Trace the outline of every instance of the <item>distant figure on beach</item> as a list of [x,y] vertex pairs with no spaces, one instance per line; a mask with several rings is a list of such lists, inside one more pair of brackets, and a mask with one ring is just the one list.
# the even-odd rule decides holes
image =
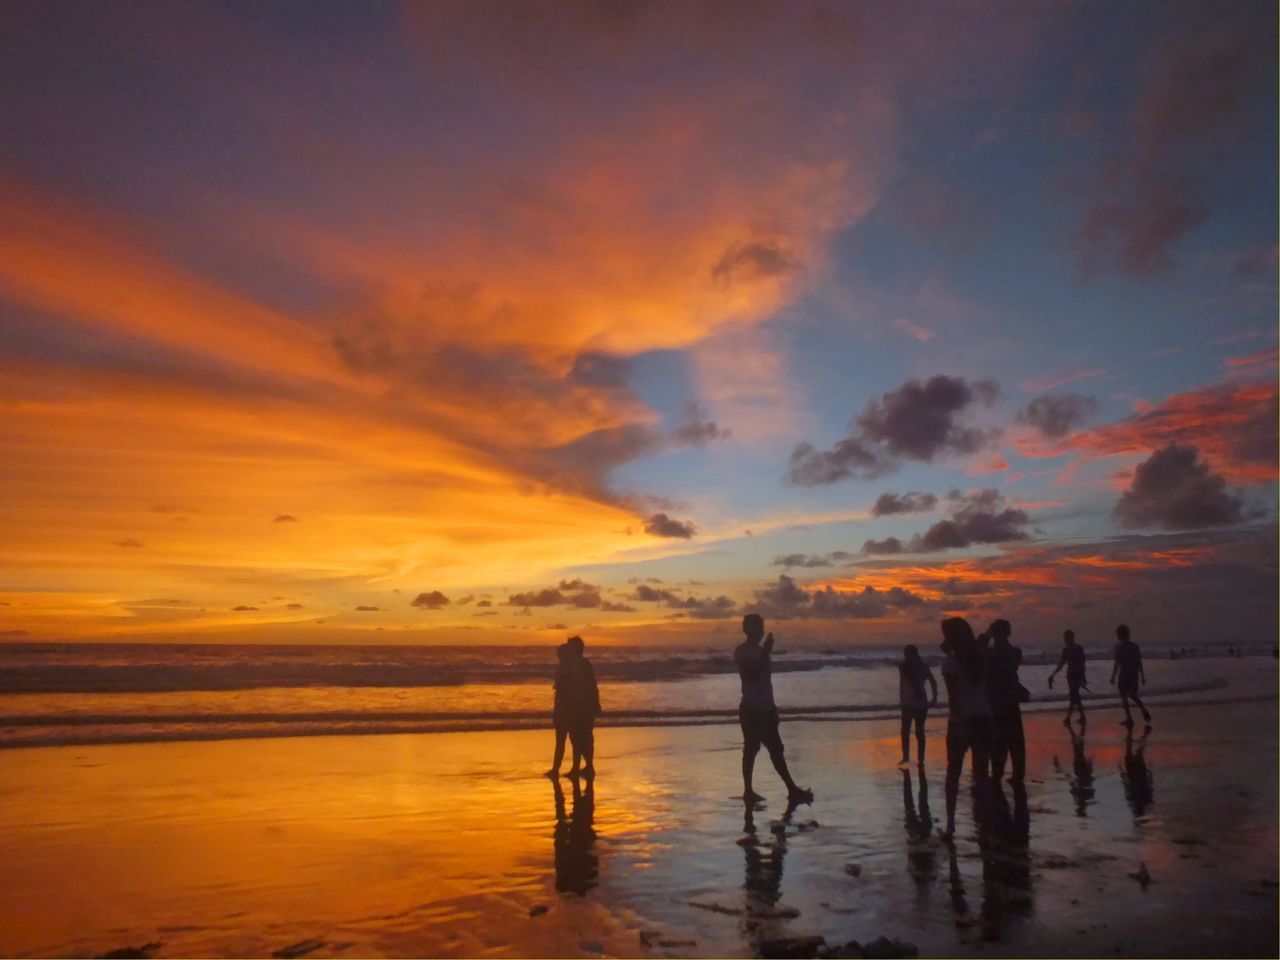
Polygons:
[[991,733],[991,710],[986,691],[986,667],[982,652],[970,626],[963,618],[956,617],[941,621],[943,640],[941,647],[946,656],[941,668],[948,695],[949,716],[947,730],[947,768],[945,784],[946,826],[942,836],[949,840],[954,836],[956,802],[966,752],[970,753],[976,803],[980,817],[985,810]]
[[773,633],[765,635],[763,618],[755,612],[743,617],[742,629],[746,639],[735,648],[734,659],[741,679],[740,724],[744,740],[742,763],[744,802],[752,803],[765,799],[754,792],[752,785],[755,759],[762,744],[768,750],[772,763],[788,790],[788,802],[792,805],[813,800],[812,791],[797,786],[787,766],[779,730],[779,717],[772,692],[770,655],[774,645]]
[[[899,765],[906,766],[910,761],[909,749],[911,726],[915,724],[918,764],[924,766],[926,744],[925,725],[929,708],[937,703],[937,683],[929,666],[921,657],[916,646],[908,644],[904,648],[904,657],[898,666],[901,719],[901,735],[902,757]],[[930,695],[926,696],[925,687],[926,681],[931,689]]]
[[573,762],[567,776],[575,777],[581,774],[590,777],[594,776],[594,723],[601,710],[598,688],[591,662],[584,655],[585,644],[581,637],[573,636],[557,650],[559,661],[555,683],[554,721],[556,733],[556,744],[552,767],[546,775],[556,779],[562,761],[566,733],[573,749]]
[[1118,674],[1119,681],[1118,688],[1122,701],[1125,718],[1121,723],[1129,728],[1134,725],[1129,704],[1130,699],[1137,705],[1148,724],[1152,718],[1138,694],[1139,681],[1145,686],[1145,673],[1139,646],[1130,639],[1130,632],[1127,625],[1122,624],[1116,627],[1117,642],[1114,653],[1114,663],[1110,682],[1116,686]]
[[1025,739],[1020,706],[1027,691],[1019,681],[1018,672],[1022,662],[1022,650],[1010,643],[1011,626],[1008,620],[998,619],[991,624],[987,632],[994,641],[986,656],[987,670],[986,690],[992,713],[991,773],[995,783],[999,784],[1003,776],[1006,758],[1011,759],[1011,781],[1017,783],[1025,777]]
[[1075,641],[1075,633],[1071,630],[1066,630],[1063,635],[1064,643],[1058,664],[1048,677],[1048,686],[1052,690],[1054,677],[1065,665],[1069,697],[1067,714],[1063,721],[1064,725],[1070,725],[1072,711],[1078,709],[1081,723],[1087,722],[1080,692],[1082,688],[1088,689],[1086,674],[1086,653]]

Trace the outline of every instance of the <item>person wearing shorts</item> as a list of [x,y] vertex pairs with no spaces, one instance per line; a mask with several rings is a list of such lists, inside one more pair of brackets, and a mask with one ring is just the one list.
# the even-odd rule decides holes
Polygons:
[[1115,686],[1119,676],[1118,691],[1121,697],[1125,718],[1121,723],[1129,728],[1134,725],[1129,705],[1130,699],[1138,706],[1146,722],[1150,722],[1151,716],[1138,694],[1139,682],[1146,684],[1140,649],[1130,638],[1129,628],[1123,624],[1116,627],[1117,644],[1115,648],[1111,683]]
[[743,618],[742,628],[746,639],[735,649],[734,658],[740,677],[742,694],[739,709],[739,716],[743,739],[742,770],[745,802],[752,803],[765,799],[754,792],[752,782],[755,759],[761,746],[765,747],[777,772],[787,787],[789,804],[813,801],[812,791],[799,787],[793,779],[786,762],[779,730],[779,718],[772,691],[770,655],[774,645],[772,632],[765,636],[763,617],[753,612]]
[[1067,714],[1062,722],[1069,726],[1073,711],[1078,709],[1081,723],[1087,723],[1080,690],[1088,688],[1086,676],[1086,655],[1084,649],[1075,642],[1075,636],[1073,630],[1066,630],[1063,635],[1064,643],[1058,664],[1048,678],[1048,687],[1052,689],[1054,676],[1065,666],[1069,697]]

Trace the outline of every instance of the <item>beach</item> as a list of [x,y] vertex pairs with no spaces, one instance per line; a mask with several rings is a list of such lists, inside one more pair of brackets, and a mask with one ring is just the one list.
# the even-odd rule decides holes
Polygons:
[[1008,784],[1006,829],[980,842],[964,786],[953,848],[936,836],[944,814],[943,713],[933,712],[925,771],[900,769],[896,720],[783,721],[792,770],[817,798],[784,818],[783,790],[762,753],[756,783],[768,802],[745,823],[739,767],[740,733],[734,724],[601,727],[597,735],[597,778],[589,791],[545,779],[552,734],[544,729],[25,747],[0,752],[0,862],[7,896],[0,900],[0,952],[7,956],[88,956],[147,944],[153,956],[268,956],[278,951],[311,956],[753,956],[788,938],[822,936],[830,946],[885,937],[914,944],[922,956],[1275,956],[1277,952],[1277,735],[1274,660],[1257,658],[1238,665],[1256,678],[1251,697],[1152,698],[1154,729],[1127,737],[1117,707],[1093,703],[1084,738],[1071,736],[1056,710],[1029,713],[1025,820]]

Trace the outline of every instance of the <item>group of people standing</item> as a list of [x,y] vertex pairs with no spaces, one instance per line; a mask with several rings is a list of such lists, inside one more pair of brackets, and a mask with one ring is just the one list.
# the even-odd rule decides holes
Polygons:
[[[981,805],[991,780],[1001,781],[1008,763],[1011,783],[1021,784],[1026,774],[1026,752],[1021,707],[1032,696],[1019,679],[1023,651],[1011,643],[1012,625],[1005,619],[994,620],[983,634],[976,635],[966,619],[955,617],[941,621],[943,661],[940,668],[948,695],[945,792],[947,821],[943,837],[954,835],[955,808],[965,755],[970,754],[976,797]],[[752,612],[742,619],[744,641],[735,648],[734,659],[741,682],[739,721],[743,737],[742,770],[744,802],[752,804],[764,799],[752,789],[755,760],[762,746],[787,789],[789,805],[813,801],[812,791],[797,784],[787,764],[772,687],[770,660],[775,641],[760,615]],[[555,754],[548,776],[558,777],[567,738],[573,745],[573,761],[569,776],[593,776],[593,726],[601,710],[597,683],[581,637],[573,637],[560,647],[555,686]],[[910,737],[914,726],[918,764],[924,765],[926,746],[925,725],[929,709],[937,703],[938,685],[932,671],[914,645],[907,645],[899,667],[902,767],[910,764]],[[1132,727],[1131,700],[1149,723],[1151,716],[1137,693],[1145,679],[1141,654],[1126,625],[1118,626],[1111,682],[1118,685],[1127,726]],[[1082,725],[1087,722],[1080,690],[1087,689],[1086,654],[1068,629],[1057,666],[1047,679],[1050,689],[1057,674],[1065,667],[1068,687],[1068,710],[1063,722],[1069,726],[1076,710]]]

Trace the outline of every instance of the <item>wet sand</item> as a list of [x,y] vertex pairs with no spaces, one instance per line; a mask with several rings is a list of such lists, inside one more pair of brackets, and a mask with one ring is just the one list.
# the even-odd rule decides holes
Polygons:
[[[917,944],[922,956],[1277,956],[1277,707],[1270,701],[1213,705],[1155,705],[1154,732],[1127,742],[1116,708],[1095,709],[1085,739],[1074,741],[1055,714],[1029,714],[1025,833],[1019,831],[1016,798],[1004,787],[1010,816],[990,842],[979,843],[968,793],[962,790],[957,843],[951,849],[936,837],[943,814],[942,718],[933,719],[926,776],[899,770],[896,722],[790,722],[782,727],[793,769],[818,798],[783,821],[782,788],[762,754],[756,786],[769,800],[748,826],[740,801],[738,730],[730,726],[605,729],[598,732],[598,779],[588,794],[543,779],[552,736],[542,731],[137,744],[9,750],[0,755],[1,953],[8,956],[90,956],[123,946],[159,942],[158,956],[262,956],[311,939],[309,956],[753,956],[767,939],[819,935],[832,944],[887,936]],[[1133,879],[1144,862],[1152,881]]]

